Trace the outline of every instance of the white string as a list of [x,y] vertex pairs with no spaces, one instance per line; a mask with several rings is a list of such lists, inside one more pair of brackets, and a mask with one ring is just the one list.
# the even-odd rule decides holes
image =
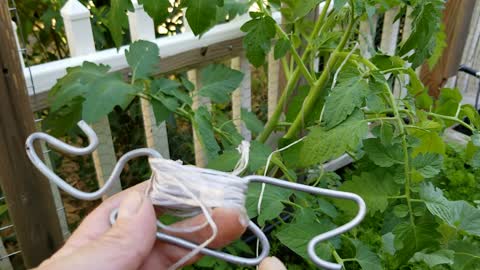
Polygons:
[[333,89],[335,86],[336,85],[338,76],[340,72],[346,63],[357,48],[359,44],[357,43],[359,42],[355,42],[355,45],[344,60],[336,71],[333,79],[331,88]]
[[154,205],[162,207],[166,213],[181,217],[189,217],[197,215],[201,213],[205,216],[206,220],[203,224],[187,227],[173,227],[157,221],[158,227],[169,232],[182,233],[191,233],[202,229],[208,226],[212,229],[212,233],[210,237],[169,268],[169,270],[177,269],[194,257],[204,248],[211,244],[218,234],[218,229],[212,217],[210,209],[219,207],[239,209],[242,214],[246,213],[245,206],[245,197],[248,182],[242,178],[237,176],[247,168],[249,159],[249,148],[250,144],[243,140],[237,149],[240,153],[241,157],[237,163],[233,172],[228,173],[207,169],[184,165],[180,162],[159,158],[153,158],[149,160],[152,171],[152,177],[150,181],[150,187],[146,190]]
[[[280,149],[275,150],[268,156],[263,176],[267,176],[268,168],[272,158],[274,154],[285,150],[298,143],[302,141],[306,137],[303,137],[299,139],[284,147]],[[261,212],[261,208],[263,200],[266,184],[262,183],[261,191],[259,197],[257,205],[257,212],[259,216]],[[256,248],[256,254],[258,257],[259,251],[259,239],[257,239]],[[257,268],[258,270],[258,265]]]

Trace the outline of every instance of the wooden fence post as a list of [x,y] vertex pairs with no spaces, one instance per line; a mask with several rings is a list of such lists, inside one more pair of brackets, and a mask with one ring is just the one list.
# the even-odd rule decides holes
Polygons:
[[423,64],[421,71],[421,78],[423,82],[429,89],[429,93],[431,96],[438,97],[440,90],[445,84],[449,78],[456,75],[458,68],[461,63],[462,55],[469,31],[469,27],[476,1],[472,0],[459,1],[449,0],[446,4],[443,14],[443,24],[445,25],[445,29],[447,46],[444,50],[442,55],[437,64],[431,71],[427,64]]
[[251,141],[252,135],[250,131],[246,128],[245,124],[241,118],[241,110],[244,109],[251,112],[251,69],[248,60],[244,53],[239,57],[233,58],[231,62],[231,68],[234,69],[239,70],[244,73],[244,77],[242,82],[239,88],[234,91],[232,95],[232,116],[234,123],[238,130],[245,140]]
[[[157,126],[152,106],[148,100],[140,99],[143,117],[147,146],[158,150],[164,158],[169,158],[169,150],[168,137],[166,123],[164,122]],[[133,12],[128,12],[131,39],[134,41],[141,39],[151,41],[156,39],[154,22],[144,10],[143,6],[139,5],[136,0],[132,0],[135,11]]]
[[[90,21],[90,11],[77,0],[69,0],[61,10],[61,14],[64,20],[65,28],[71,56],[78,56],[93,53],[95,52],[95,47],[92,28]],[[99,139],[99,146],[93,154],[94,164],[97,176],[98,186],[103,186],[106,180],[112,171],[116,163],[116,157],[108,117],[104,117],[96,123],[92,124],[92,127],[95,131]],[[120,180],[113,184],[108,193],[102,198],[104,199],[122,190]]]
[[[192,69],[187,72],[187,76],[190,81],[195,85],[195,89],[193,93],[193,101],[192,108],[195,112],[199,107],[204,106],[210,108],[211,106],[210,100],[208,98],[200,96],[197,91],[201,88],[200,79],[200,69]],[[193,130],[193,139],[195,156],[195,160],[196,166],[202,167],[206,166],[208,162],[205,151],[198,137],[194,128],[192,126]],[[183,22],[185,28],[185,32],[190,32],[192,31],[184,15]],[[185,15],[185,8],[183,12]]]
[[20,246],[26,267],[31,268],[36,266],[58,249],[63,242],[63,238],[48,180],[43,177],[34,167],[28,158],[25,151],[25,140],[35,129],[32,112],[23,75],[14,33],[12,27],[7,1],[0,1],[0,40],[2,40],[2,48],[0,52],[0,152],[0,182],[2,189],[5,193],[10,216],[14,224],[17,238]]

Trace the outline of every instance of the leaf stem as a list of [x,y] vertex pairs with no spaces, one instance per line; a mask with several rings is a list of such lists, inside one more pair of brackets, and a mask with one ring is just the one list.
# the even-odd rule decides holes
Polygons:
[[303,75],[306,79],[308,81],[309,85],[313,85],[315,83],[315,79],[313,78],[311,73],[308,70],[304,62],[301,58],[293,44],[293,43],[288,36],[284,31],[280,25],[276,24],[275,25],[278,34],[284,39],[288,40],[290,45],[290,50],[293,57]]
[[473,132],[476,130],[468,124],[461,120],[455,117],[447,116],[434,113],[428,112],[427,111],[427,115],[437,118],[446,120],[453,121],[467,128],[471,131]]

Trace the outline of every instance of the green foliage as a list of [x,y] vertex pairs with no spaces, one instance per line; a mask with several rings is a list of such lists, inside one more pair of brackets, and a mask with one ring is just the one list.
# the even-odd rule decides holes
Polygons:
[[[292,147],[290,151],[288,150],[284,152],[285,158],[290,164],[305,167],[324,162],[338,157],[346,151],[356,149],[362,140],[366,135],[368,131],[367,122],[362,121],[363,119],[363,113],[357,110],[346,120],[341,124],[336,127],[329,130],[323,127],[314,127],[304,141],[296,147]],[[343,138],[343,140],[339,140],[338,138]],[[302,155],[298,156],[300,152]]]
[[230,99],[230,95],[240,84],[242,80],[244,75],[240,72],[229,68],[223,65],[218,65],[214,64],[209,66],[202,70],[201,75],[201,87],[199,90],[199,94],[205,97],[209,97],[213,102],[220,103],[227,103]]
[[[441,31],[440,23],[432,23],[432,21],[436,21],[441,18],[444,5],[444,0],[433,0],[429,1],[420,1],[412,13],[413,21],[413,28],[410,36],[400,48],[400,55],[403,55],[414,49],[416,51],[407,58],[412,63],[414,68],[420,66],[424,60],[432,56],[434,50],[437,44],[437,33]],[[419,44],[423,44],[423,46],[416,46]]]
[[243,43],[246,50],[246,55],[249,60],[254,66],[258,67],[264,64],[266,55],[268,54],[271,48],[271,41],[275,36],[276,31],[275,26],[276,22],[269,16],[260,13],[251,13],[252,19],[246,23],[241,27],[241,30],[247,33],[243,40]]
[[149,77],[153,71],[155,66],[159,61],[159,50],[156,44],[144,40],[140,40],[131,44],[129,49],[125,51],[125,56],[128,63],[132,70],[132,77],[135,79],[148,79],[148,75]]
[[[411,1],[371,1],[333,0],[334,9],[313,23],[305,18],[321,1],[271,1],[269,6],[262,1],[182,1],[188,21],[195,35],[201,35],[216,24],[246,11],[248,6],[254,2],[260,7],[240,29],[246,33],[243,42],[247,58],[256,68],[263,65],[274,44],[273,57],[279,59],[287,80],[277,108],[264,125],[258,114],[242,109],[240,119],[231,119],[229,112],[231,94],[243,81],[243,74],[218,63],[204,67],[200,73],[198,89],[182,75],[165,78],[154,77],[160,54],[155,44],[144,41],[134,42],[126,53],[126,59],[132,69],[130,83],[123,82],[118,73],[108,73],[110,67],[87,63],[80,67],[69,69],[68,74],[58,82],[52,94],[51,119],[65,123],[85,117],[91,122],[127,106],[137,97],[150,101],[158,124],[174,116],[190,122],[206,154],[208,167],[228,172],[234,168],[240,156],[236,148],[243,139],[235,126],[241,120],[257,139],[251,143],[248,167],[245,174],[260,173],[315,186],[357,193],[367,202],[368,214],[362,224],[353,230],[317,246],[318,256],[330,260],[334,259],[348,269],[475,269],[479,264],[480,211],[472,204],[478,199],[480,159],[480,116],[472,106],[461,104],[462,97],[458,89],[442,89],[439,100],[433,100],[413,69],[429,59],[433,63],[437,59],[443,43],[440,25],[443,0]],[[290,269],[312,269],[306,251],[307,244],[312,237],[348,222],[357,210],[355,204],[338,199],[331,200],[267,185],[251,184],[246,201],[247,212],[259,225],[275,227],[270,236],[273,254],[285,259]],[[413,28],[411,36],[401,44],[398,55],[389,56],[375,50],[371,59],[363,58],[349,41],[356,30],[358,20],[378,16],[391,7],[399,7],[402,15],[408,8],[412,9]],[[462,125],[474,134],[465,148],[455,149],[447,145],[443,137],[446,128],[457,124]],[[354,164],[336,172],[327,172],[322,165],[345,154],[353,158]],[[146,10],[161,20],[169,3],[142,0]],[[232,269],[230,265],[207,257],[190,269]],[[286,135],[278,142],[279,148],[289,145],[289,149],[273,154],[267,167],[267,160],[275,143],[274,131]],[[392,94],[393,81],[399,77],[408,91],[401,97]],[[192,109],[192,100],[197,94],[210,99],[212,105]],[[286,19],[281,28],[273,18],[272,11],[279,7]],[[125,1],[114,1],[123,12],[112,12],[110,16],[123,17],[129,6]],[[251,253],[253,246],[236,244],[232,254]],[[117,43],[125,30],[120,22],[115,28]]]
[[187,0],[182,2],[183,6],[187,7],[186,16],[188,23],[192,30],[195,35],[199,35],[205,32],[215,24],[216,20],[216,16],[218,1],[202,0]]
[[154,19],[154,20],[157,25],[162,22],[166,20],[170,14],[168,8],[171,8],[171,4],[169,0],[139,0],[138,3],[142,5],[150,17]]
[[324,116],[325,126],[329,129],[334,127],[345,120],[350,115],[363,104],[364,99],[364,95],[367,91],[368,87],[368,83],[360,77],[352,77],[347,80],[341,82],[333,89],[331,94],[326,98]]
[[113,40],[117,48],[123,44],[123,30],[128,28],[128,22],[127,11],[133,12],[134,10],[131,1],[127,0],[111,0],[111,8],[108,14],[108,22],[107,26],[111,32]]

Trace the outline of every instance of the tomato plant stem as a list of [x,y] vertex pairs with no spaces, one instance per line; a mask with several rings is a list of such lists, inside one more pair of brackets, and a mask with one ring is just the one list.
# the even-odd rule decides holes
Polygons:
[[[290,75],[286,86],[278,102],[272,115],[266,124],[264,129],[257,138],[258,141],[264,143],[269,137],[275,128],[278,122],[284,108],[286,101],[293,91],[300,77],[300,68],[297,66]],[[307,60],[310,53],[313,48],[313,41],[317,36],[321,35],[323,28],[322,26],[326,16],[328,8],[332,0],[327,0],[323,9],[319,17],[309,38],[307,47],[301,59],[303,62]]]
[[357,21],[354,14],[354,2],[350,0],[351,10],[351,17],[347,28],[339,44],[328,60],[328,61],[320,77],[311,88],[308,95],[305,99],[304,104],[292,125],[288,130],[284,137],[286,139],[291,139],[295,137],[302,127],[304,122],[304,116],[310,114],[317,103],[318,99],[323,92],[328,81],[331,72],[339,57],[339,54],[344,48],[351,35],[353,27]]

